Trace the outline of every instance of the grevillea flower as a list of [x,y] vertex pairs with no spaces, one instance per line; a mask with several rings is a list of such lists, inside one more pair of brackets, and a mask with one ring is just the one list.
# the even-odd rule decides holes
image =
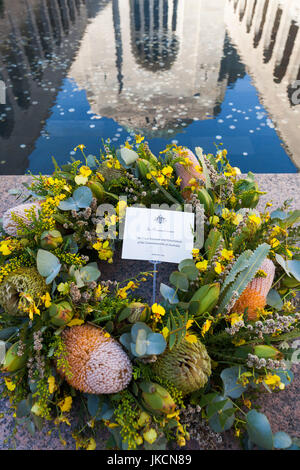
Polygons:
[[256,278],[250,282],[246,288],[233,307],[232,312],[239,314],[245,313],[244,312],[247,307],[247,314],[249,320],[256,320],[258,317],[258,310],[264,308],[266,304],[266,299],[272,285],[275,273],[275,267],[272,261],[268,259],[265,259],[260,268],[260,271],[263,271],[266,275],[266,277],[260,277]]
[[90,325],[84,325],[80,326],[74,326],[65,330],[62,335],[67,354],[67,359],[70,371],[65,377],[64,371],[59,370],[59,373],[64,376],[68,383],[75,388],[83,392],[93,394],[109,394],[116,393],[126,388],[130,381],[132,376],[132,365],[127,355],[117,341],[112,338],[103,330]]
[[[198,160],[192,151],[188,149],[185,149],[185,156],[183,159],[186,163],[176,163],[175,167],[177,175],[180,179],[180,187],[182,191],[189,187],[191,180],[199,181],[200,180],[204,181],[204,176]],[[188,199],[188,192],[187,190],[186,195]]]
[[15,207],[6,211],[3,216],[3,228],[6,233],[12,236],[17,236],[17,232],[21,228],[18,223],[18,219],[23,224],[27,226],[31,226],[32,220],[29,214],[33,211],[36,217],[38,216],[38,212],[41,208],[40,203],[36,202],[31,203],[22,204]]

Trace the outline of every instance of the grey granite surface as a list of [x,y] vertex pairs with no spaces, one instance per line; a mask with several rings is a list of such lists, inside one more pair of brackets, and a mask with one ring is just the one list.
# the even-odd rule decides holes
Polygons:
[[[61,427],[61,435],[55,430],[49,436],[50,424],[33,437],[23,428],[17,430],[13,439],[6,442],[7,437],[12,433],[14,426],[14,421],[9,410],[9,402],[0,399],[0,449],[46,449],[50,450],[65,449],[75,449],[74,441],[66,424]],[[270,394],[266,393],[259,399],[259,403],[271,422],[273,431],[284,430],[294,437],[300,437],[300,409],[298,399],[300,391],[300,374],[295,373],[299,370],[299,366],[294,366],[295,380],[284,392]],[[288,199],[293,199],[292,207],[300,209],[300,174],[257,174],[256,178],[262,191],[267,191],[267,195],[262,196],[259,207],[261,210],[265,203],[271,201],[274,209]],[[125,261],[120,259],[120,254],[118,253],[113,265],[102,264],[101,268],[103,279],[115,279],[120,280],[129,278],[134,273],[153,269],[152,265],[146,262]],[[12,189],[21,187],[23,182],[31,181],[29,176],[0,176],[0,218],[5,210],[18,204],[15,197],[7,192]],[[196,442],[189,442],[186,448],[191,449],[215,448],[222,449],[239,449],[239,444],[230,431],[223,434],[223,441],[212,447],[206,444],[200,444]],[[159,266],[157,285],[161,282],[168,282],[169,275],[177,265],[164,265]],[[150,284],[145,284],[139,294],[151,302],[152,287]],[[98,434],[98,442],[97,449],[103,448],[105,433]]]

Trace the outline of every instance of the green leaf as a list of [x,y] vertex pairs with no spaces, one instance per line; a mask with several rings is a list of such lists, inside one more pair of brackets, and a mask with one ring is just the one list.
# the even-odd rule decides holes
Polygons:
[[290,260],[287,262],[288,266],[288,270],[289,269],[291,274],[300,282],[300,260]]
[[192,260],[194,259],[184,259],[186,260],[182,260],[179,264],[178,267],[179,271],[182,271],[184,268],[189,267],[194,267],[195,265],[194,261]]
[[292,440],[290,436],[286,433],[282,431],[275,433],[273,437],[274,447],[274,448],[279,449],[284,449],[289,448],[292,444]]
[[6,341],[7,340],[13,335],[17,333],[19,329],[18,327],[7,327],[9,328],[1,329],[0,332],[0,340]]
[[289,227],[295,224],[300,222],[300,210],[296,210],[290,214],[284,221],[284,226]]
[[202,169],[203,167],[203,172],[205,179],[205,181],[206,189],[210,189],[212,187],[208,169],[207,168],[203,154],[203,149],[200,147],[196,147],[195,150],[195,152],[201,163]]
[[223,409],[225,405],[228,401],[228,399],[224,397],[223,399],[216,401],[215,401],[207,406],[206,411],[207,418],[210,419],[214,414]]
[[139,155],[134,151],[125,147],[123,147],[120,151],[119,155],[125,164],[124,166],[127,167],[131,165],[136,162],[139,157]]
[[[222,404],[222,407],[216,413],[211,416],[209,420],[209,424],[213,431],[219,433],[227,430],[231,428],[235,420],[232,409],[232,402],[228,399],[223,400],[226,397],[220,396],[215,397],[214,402]],[[225,413],[222,423],[220,418],[223,414]]]
[[[235,413],[236,409],[233,407],[230,408],[221,410],[223,412],[219,414],[219,419],[222,430],[224,430],[225,425],[227,427],[232,420],[228,419],[231,418]],[[232,425],[231,423],[230,428]]]
[[27,429],[32,436],[36,435],[35,434],[35,425],[33,421],[29,420],[26,424]]
[[29,415],[30,413],[31,408],[28,403],[27,399],[23,399],[25,400],[20,401],[17,406],[16,413],[17,418],[23,418]]
[[249,266],[249,264],[250,258],[253,253],[251,250],[247,250],[241,254],[235,262],[231,269],[229,273],[226,277],[222,286],[221,293],[223,292],[228,285],[234,281],[237,275],[238,274]]
[[90,394],[88,396],[87,403],[87,407],[90,414],[93,418],[96,415],[99,408],[100,401],[100,397],[98,395]]
[[199,271],[196,267],[195,265],[191,266],[187,266],[182,268],[181,271],[184,275],[185,274],[190,281],[195,281],[197,280],[199,275]]
[[80,274],[82,279],[84,283],[88,283],[94,281],[95,281],[99,278],[101,274],[98,268],[97,263],[93,262],[94,263],[89,263],[89,264],[85,266],[80,269]]
[[179,299],[175,290],[172,288],[168,286],[163,283],[161,283],[160,286],[160,292],[164,299],[168,301],[169,303],[173,305],[178,303],[179,301]]
[[118,320],[118,322],[121,322],[125,320],[130,316],[132,312],[130,308],[129,307],[125,307],[121,312],[119,315]]
[[276,375],[278,375],[279,376],[282,383],[286,386],[290,385],[293,382],[294,376],[293,372],[291,370],[277,369],[276,370]]
[[280,295],[279,294],[275,289],[271,289],[268,294],[267,297],[267,304],[277,310],[281,310],[283,306],[283,302]]
[[173,271],[175,272],[171,273],[169,280],[176,288],[182,291],[187,292],[189,288],[189,283],[188,279],[186,275],[180,272],[176,271]]
[[273,438],[270,424],[267,418],[264,414],[260,413],[255,410],[252,410],[247,413],[246,420],[246,428],[250,438],[252,442],[263,449],[269,450],[273,450]]
[[46,278],[46,284],[50,284],[58,274],[60,270],[61,266],[58,258],[54,255],[48,251],[39,249],[37,255],[37,269],[40,275]]
[[220,375],[224,385],[224,395],[235,399],[240,397],[244,393],[248,387],[244,387],[240,384],[237,383],[240,374],[247,370],[238,366],[234,366],[229,368],[224,369]]
[[214,393],[209,393],[205,395],[200,399],[199,404],[202,408],[203,407],[212,402],[214,398],[216,398],[218,396],[216,392],[212,392]]
[[221,243],[223,237],[221,232],[215,229],[211,229],[205,242],[205,249],[207,253],[207,254],[208,261],[212,261],[211,260],[215,254]]

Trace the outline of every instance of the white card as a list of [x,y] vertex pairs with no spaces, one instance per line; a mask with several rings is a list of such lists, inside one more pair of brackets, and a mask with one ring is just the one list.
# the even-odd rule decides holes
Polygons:
[[165,210],[129,207],[126,211],[122,255],[122,259],[127,259],[157,261],[173,263],[180,263],[183,259],[192,258],[192,252],[194,240],[194,213]]

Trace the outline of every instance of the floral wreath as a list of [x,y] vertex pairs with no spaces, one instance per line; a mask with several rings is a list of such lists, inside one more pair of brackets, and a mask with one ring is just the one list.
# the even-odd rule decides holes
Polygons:
[[[2,397],[8,397],[18,424],[25,425],[32,434],[49,421],[56,428],[72,419],[71,407],[79,406],[84,425],[72,432],[77,448],[96,449],[95,431],[102,426],[111,432],[106,447],[126,449],[164,449],[171,442],[184,447],[188,439],[199,437],[200,421],[217,434],[232,428],[245,448],[298,448],[297,441],[284,432],[273,434],[267,417],[255,409],[252,397],[263,391],[277,393],[293,381],[291,369],[296,352],[292,340],[300,336],[296,297],[300,284],[299,223],[300,211],[290,211],[290,200],[270,214],[268,202],[262,212],[256,209],[261,194],[253,174],[243,177],[239,169],[230,165],[226,150],[218,146],[215,154],[204,155],[201,148],[196,148],[195,154],[186,148],[170,145],[156,158],[142,136],[136,136],[134,145],[127,143],[119,150],[112,149],[108,142],[100,156],[85,155],[85,145],[75,147],[84,157],[59,167],[54,160],[55,170],[52,176],[32,176],[24,203],[4,213],[0,253],[0,360],[2,364]],[[134,291],[153,276],[153,272],[142,272],[123,282],[101,280],[98,260],[113,262],[119,228],[128,206],[135,204],[176,204],[182,207],[188,201],[195,211],[204,206],[205,245],[200,249],[193,249],[193,259],[184,259],[170,276],[170,285],[160,284],[162,302],[151,305],[134,295]],[[102,204],[114,204],[116,213],[98,210]]]

